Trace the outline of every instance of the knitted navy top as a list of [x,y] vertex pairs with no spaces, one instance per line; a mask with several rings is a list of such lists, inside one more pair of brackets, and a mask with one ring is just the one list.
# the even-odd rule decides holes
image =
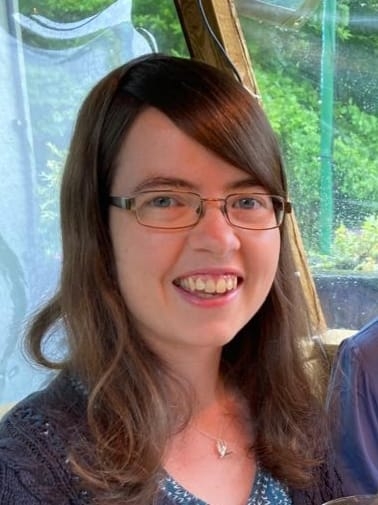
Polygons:
[[[85,426],[86,393],[79,383],[62,372],[46,389],[33,394],[18,404],[0,421],[0,505],[86,505],[92,502],[91,496],[80,484],[79,478],[72,472],[68,458],[68,448],[72,441],[84,436]],[[320,505],[329,500],[342,495],[341,483],[332,466],[327,463],[320,471],[319,483],[306,490],[287,490],[293,505]],[[164,490],[164,485],[156,501],[157,505],[172,505],[177,503],[170,492]],[[278,505],[273,502],[269,505]]]

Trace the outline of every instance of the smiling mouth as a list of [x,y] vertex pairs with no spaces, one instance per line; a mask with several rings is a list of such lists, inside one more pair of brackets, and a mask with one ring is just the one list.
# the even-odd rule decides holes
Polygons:
[[179,278],[174,281],[175,285],[191,293],[202,295],[222,295],[233,291],[237,288],[239,280],[237,276],[232,274],[227,274],[218,276],[210,275],[198,275]]

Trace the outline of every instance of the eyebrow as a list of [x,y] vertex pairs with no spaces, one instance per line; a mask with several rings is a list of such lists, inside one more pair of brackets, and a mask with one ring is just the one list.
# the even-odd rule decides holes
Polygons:
[[154,189],[157,187],[172,187],[186,189],[192,189],[192,190],[196,189],[195,185],[194,185],[189,182],[179,178],[169,177],[154,176],[149,178],[142,181],[135,187],[134,192],[145,190]]
[[[168,177],[154,176],[140,182],[134,189],[133,193],[152,189],[156,189],[158,187],[162,187],[182,189],[186,190],[197,191],[199,190],[198,186],[184,179],[173,177]],[[257,180],[252,176],[248,176],[248,177],[235,181],[226,186],[226,190],[235,190],[251,188],[253,186],[261,186]]]

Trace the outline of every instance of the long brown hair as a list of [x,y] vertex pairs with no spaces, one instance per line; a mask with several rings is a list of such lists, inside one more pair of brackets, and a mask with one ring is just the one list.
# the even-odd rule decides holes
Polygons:
[[[84,384],[88,392],[87,420],[90,436],[80,447],[72,448],[73,470],[80,475],[83,486],[92,490],[98,503],[151,503],[156,492],[163,451],[169,437],[178,425],[178,411],[171,408],[178,383],[162,360],[152,352],[134,329],[118,285],[108,225],[108,198],[118,152],[137,115],[148,106],[155,107],[168,116],[180,129],[227,161],[254,176],[271,193],[287,197],[287,187],[279,145],[261,106],[253,95],[235,80],[209,65],[196,61],[160,55],[149,55],[135,60],[114,70],[95,86],[84,102],[79,113],[64,172],[61,193],[61,222],[63,246],[63,261],[60,286],[56,295],[36,316],[29,330],[29,347],[35,360],[48,367],[67,370]],[[257,433],[254,450],[261,465],[286,484],[296,487],[307,486],[321,460],[324,428],[321,403],[314,391],[306,369],[303,342],[312,332],[305,300],[295,269],[285,221],[281,228],[281,248],[278,270],[270,293],[259,311],[222,351],[222,372],[243,394],[248,402]],[[56,324],[62,324],[66,332],[69,352],[64,362],[54,363],[44,356],[42,349],[44,339]],[[91,454],[83,459],[80,454]]]

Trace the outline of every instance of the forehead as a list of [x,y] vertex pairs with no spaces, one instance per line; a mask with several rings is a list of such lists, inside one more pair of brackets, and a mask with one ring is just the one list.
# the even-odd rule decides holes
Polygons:
[[120,191],[128,193],[142,189],[152,189],[157,186],[170,184],[183,186],[187,185],[191,189],[202,190],[210,186],[217,186],[226,188],[238,185],[251,185],[257,183],[252,175],[230,164],[180,130],[168,117],[156,109],[151,107],[143,111],[137,118],[126,136],[117,159],[112,191]]

